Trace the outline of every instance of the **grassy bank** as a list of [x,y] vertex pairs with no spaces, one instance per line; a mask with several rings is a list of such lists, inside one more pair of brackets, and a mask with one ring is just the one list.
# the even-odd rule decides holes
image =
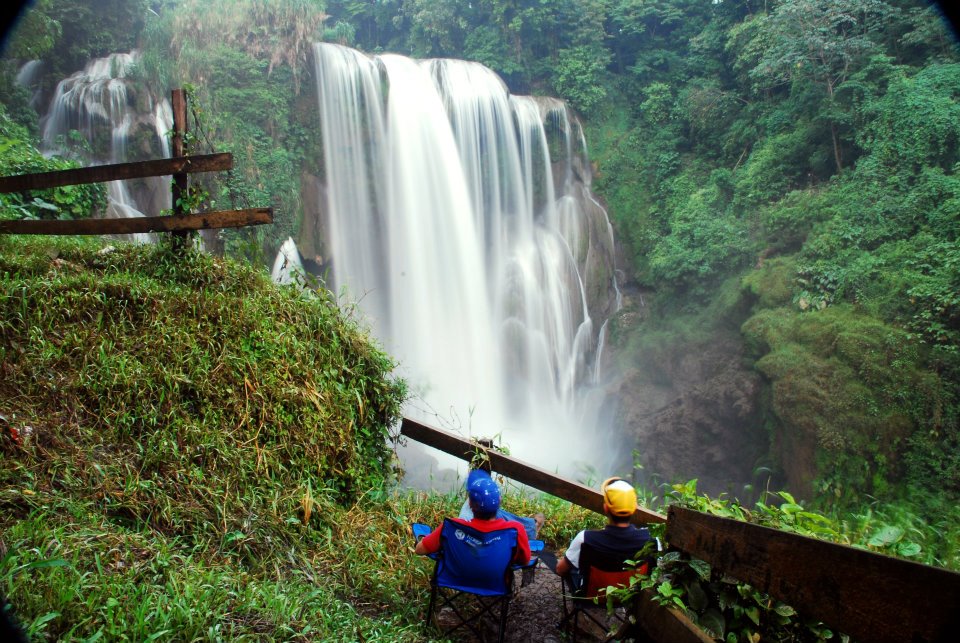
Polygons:
[[[349,577],[333,545],[347,529],[367,539],[365,558],[377,561],[399,546],[400,531],[387,528],[390,512],[347,509],[371,505],[370,491],[385,488],[391,454],[388,432],[405,394],[403,384],[388,377],[393,364],[333,302],[277,288],[253,269],[192,252],[180,258],[164,246],[102,248],[99,243],[0,240],[0,355],[2,362],[3,467],[0,471],[1,588],[35,636],[70,639],[97,636],[146,640],[152,636],[181,638],[296,637],[354,639],[352,632],[385,633],[391,640],[403,632],[404,593],[382,587],[384,574]],[[371,529],[384,537],[369,539]]]

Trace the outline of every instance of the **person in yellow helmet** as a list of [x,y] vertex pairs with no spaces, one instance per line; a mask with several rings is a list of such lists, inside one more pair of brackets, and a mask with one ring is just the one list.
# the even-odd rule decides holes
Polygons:
[[581,546],[587,542],[594,551],[609,557],[618,557],[624,560],[633,558],[652,537],[646,528],[634,526],[630,521],[637,508],[637,495],[633,486],[627,481],[617,477],[606,479],[601,486],[601,491],[604,497],[604,512],[608,519],[607,525],[602,529],[581,531],[574,537],[562,558],[557,562],[556,571],[560,576],[570,576],[574,587],[579,587],[580,573],[579,567]]

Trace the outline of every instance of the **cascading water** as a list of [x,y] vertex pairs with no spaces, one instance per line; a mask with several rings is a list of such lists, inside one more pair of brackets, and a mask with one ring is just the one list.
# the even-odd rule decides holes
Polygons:
[[333,285],[358,301],[385,347],[400,360],[400,371],[426,404],[413,404],[405,412],[427,422],[458,425],[464,434],[499,436],[515,456],[575,474],[583,461],[600,465],[596,396],[590,392],[597,373],[598,329],[617,304],[612,233],[606,214],[589,193],[589,169],[582,132],[560,100],[511,96],[498,75],[480,64],[454,60],[416,61],[396,55],[370,57],[338,45],[320,44],[314,48],[324,152],[324,213],[306,213],[300,243],[323,251],[332,268]]
[[[90,153],[82,152],[86,164],[118,163],[127,161],[170,156],[170,144],[167,134],[172,126],[172,111],[167,100],[157,100],[145,92],[137,92],[125,76],[139,58],[137,51],[113,55],[91,61],[85,68],[60,82],[55,89],[47,114],[40,120],[44,153],[69,155],[78,153],[66,149],[71,131],[80,132]],[[137,181],[113,181],[108,183],[108,217],[137,217],[145,212],[156,214],[171,207],[170,177],[154,177]],[[150,235],[134,235],[138,241],[149,240]],[[138,149],[130,150],[132,142]]]
[[16,83],[25,87],[30,90],[32,94],[29,104],[33,109],[39,111],[41,103],[41,93],[39,90],[39,82],[43,69],[43,63],[39,60],[30,60],[23,64],[16,76]]

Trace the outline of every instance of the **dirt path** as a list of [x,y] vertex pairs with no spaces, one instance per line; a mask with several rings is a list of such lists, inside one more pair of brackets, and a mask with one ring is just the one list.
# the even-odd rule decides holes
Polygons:
[[510,642],[520,642],[541,641],[545,643],[557,643],[564,640],[562,634],[558,627],[563,615],[561,599],[561,585],[559,576],[540,563],[535,572],[533,582],[524,587],[518,588],[510,606],[507,635],[506,640]]

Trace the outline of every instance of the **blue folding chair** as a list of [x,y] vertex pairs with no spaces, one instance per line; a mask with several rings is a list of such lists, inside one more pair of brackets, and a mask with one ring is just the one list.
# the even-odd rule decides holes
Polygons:
[[[448,636],[461,628],[467,628],[484,641],[484,634],[481,624],[484,617],[489,616],[496,620],[498,642],[504,641],[509,604],[513,590],[513,570],[531,568],[537,563],[535,559],[523,566],[512,564],[518,540],[517,528],[508,528],[485,533],[472,527],[445,519],[441,531],[441,547],[439,552],[429,555],[437,561],[431,581],[431,597],[426,616],[427,626],[433,621],[440,627],[435,615],[445,608],[450,608],[458,621],[443,633]],[[418,539],[433,531],[427,526],[416,522],[412,528],[414,537]]]

